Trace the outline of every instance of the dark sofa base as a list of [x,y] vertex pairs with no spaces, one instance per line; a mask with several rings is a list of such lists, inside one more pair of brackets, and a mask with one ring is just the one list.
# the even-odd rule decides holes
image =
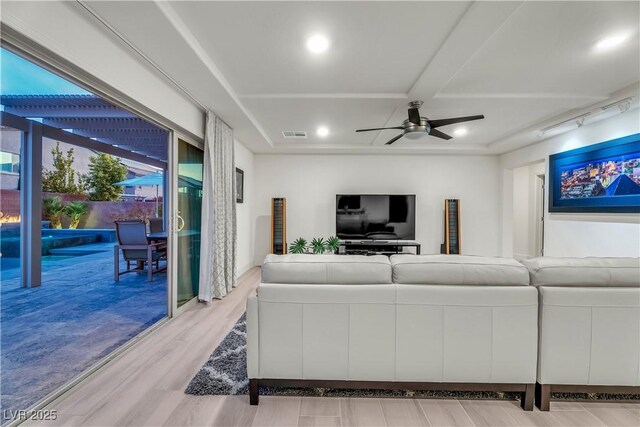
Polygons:
[[536,382],[535,389],[535,405],[542,411],[549,411],[551,393],[596,393],[619,394],[640,394],[640,386],[636,386],[584,385],[541,384]]
[[250,405],[259,405],[259,386],[280,387],[319,388],[360,389],[380,389],[387,390],[391,389],[414,390],[455,391],[488,391],[521,392],[521,407],[527,411],[532,411],[534,404],[534,394],[535,384],[487,383],[472,383],[404,382],[382,381],[354,381],[332,380],[310,380],[288,379],[249,379]]

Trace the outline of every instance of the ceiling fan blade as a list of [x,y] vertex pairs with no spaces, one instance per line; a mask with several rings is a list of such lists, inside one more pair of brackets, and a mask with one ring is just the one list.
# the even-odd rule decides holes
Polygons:
[[388,141],[385,145],[390,145],[392,144],[399,139],[403,137],[403,134],[401,134],[397,136]]
[[420,125],[420,116],[418,108],[411,108],[409,109],[408,110],[408,114],[409,120],[410,122],[415,124]]
[[431,129],[429,133],[430,136],[432,136],[447,140],[453,139],[452,138],[452,137],[436,129]]
[[474,116],[470,116],[453,118],[434,120],[429,120],[428,123],[432,129],[453,124],[475,120],[484,119],[484,115],[476,115]]
[[363,129],[359,129],[355,131],[357,132],[363,132],[374,131],[392,129],[397,129],[402,130],[403,128],[402,126],[399,126],[395,127],[387,127],[379,128]]

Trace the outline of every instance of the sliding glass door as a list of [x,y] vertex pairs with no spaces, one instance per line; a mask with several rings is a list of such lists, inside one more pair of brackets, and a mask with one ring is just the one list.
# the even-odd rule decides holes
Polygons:
[[203,150],[181,139],[178,139],[177,150],[177,197],[175,221],[177,248],[177,307],[181,306],[198,295],[200,263],[201,222],[201,216],[203,192],[202,184],[203,180],[203,165],[204,155]]
[[[167,240],[167,232],[158,222],[169,194],[160,189],[169,168],[169,130],[64,79],[2,46],[0,50],[2,96],[0,100],[0,332],[0,405],[3,409],[0,424],[15,416],[19,411],[46,405],[72,383],[96,369],[112,357],[114,352],[167,317],[169,300],[166,253],[163,247],[152,248],[156,262],[151,266],[118,248],[121,237],[115,225],[115,221],[134,221],[138,230],[136,246]],[[152,221],[159,227],[151,231]]]

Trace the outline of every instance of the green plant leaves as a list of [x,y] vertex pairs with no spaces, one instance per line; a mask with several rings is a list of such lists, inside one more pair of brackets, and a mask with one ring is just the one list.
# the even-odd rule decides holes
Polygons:
[[295,240],[289,247],[289,253],[294,254],[301,254],[306,253],[309,248],[313,254],[321,254],[329,252],[334,253],[338,251],[340,244],[339,237],[333,236],[326,239],[319,237],[313,238],[309,244],[305,239],[301,237]]
[[340,244],[340,239],[336,236],[330,236],[325,242],[326,250],[331,252],[334,253],[338,251]]
[[84,192],[81,184],[75,184],[76,173],[80,180],[80,175],[73,169],[74,157],[74,148],[70,148],[65,155],[60,149],[60,143],[56,141],[56,145],[51,151],[54,170],[49,170],[43,167],[42,172],[42,188],[44,192],[65,193],[80,194]]
[[127,178],[127,167],[120,163],[119,159],[113,156],[103,153],[99,153],[95,156],[91,156],[89,160],[89,173],[83,177],[83,183],[88,187],[90,200],[95,201],[115,201],[119,200],[125,188],[114,184]]
[[72,219],[68,229],[76,229],[80,221],[81,217],[88,213],[88,204],[82,201],[75,201],[64,205],[60,197],[56,196],[51,198],[47,198],[43,200],[43,210],[45,218],[49,219],[51,224],[51,228],[59,229],[62,228],[61,220],[61,216],[64,215]]
[[59,229],[62,228],[60,218],[63,213],[65,208],[60,197],[56,196],[57,197],[47,198],[43,200],[43,209],[45,217],[50,220],[51,228]]
[[307,242],[305,239],[301,237],[297,239],[290,245],[289,252],[293,254],[301,254],[306,252]]
[[313,238],[311,242],[311,248],[314,254],[320,254],[324,253],[326,249],[325,245],[324,240],[323,238]]

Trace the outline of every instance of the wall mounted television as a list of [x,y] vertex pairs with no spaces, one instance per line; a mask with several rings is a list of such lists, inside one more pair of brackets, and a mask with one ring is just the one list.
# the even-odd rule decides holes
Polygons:
[[640,133],[549,156],[549,212],[640,213]]
[[336,235],[342,240],[415,240],[415,221],[416,195],[382,195],[360,194],[338,194],[336,198]]

